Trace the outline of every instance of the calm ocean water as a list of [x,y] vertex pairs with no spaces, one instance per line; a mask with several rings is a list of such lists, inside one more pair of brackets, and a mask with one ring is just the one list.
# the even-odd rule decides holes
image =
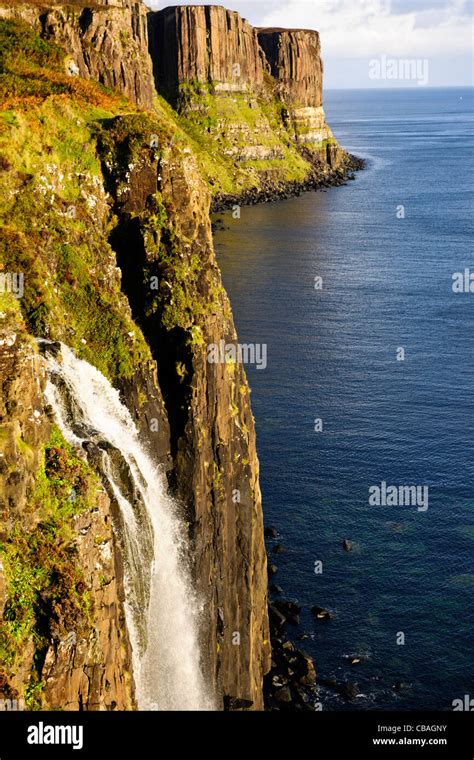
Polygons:
[[[248,367],[256,425],[266,525],[275,525],[288,552],[271,556],[279,568],[274,581],[303,606],[301,628],[288,629],[291,635],[309,634],[302,645],[314,658],[319,677],[359,683],[361,694],[353,703],[344,702],[330,687],[319,691],[325,709],[451,709],[451,700],[474,694],[473,637],[474,603],[474,294],[453,294],[452,274],[474,265],[472,243],[473,90],[463,89],[436,90],[418,89],[399,91],[328,91],[325,111],[335,134],[345,148],[368,159],[368,168],[347,186],[274,204],[243,208],[240,220],[220,214],[228,228],[216,235],[218,255],[241,341],[268,344],[268,368]],[[368,488],[384,481],[388,484],[429,486],[429,506],[423,513],[414,506],[368,506]],[[309,612],[313,604],[333,610],[333,620],[317,623]],[[369,658],[360,665],[351,665],[346,656],[354,654]],[[353,541],[353,551],[342,551],[342,538]],[[313,288],[316,276],[323,277],[323,290]],[[323,432],[315,432],[315,418],[323,419]],[[396,218],[399,205],[405,206],[405,219]],[[323,562],[323,574],[314,573],[316,561]],[[397,361],[398,348],[404,347],[405,361]]]

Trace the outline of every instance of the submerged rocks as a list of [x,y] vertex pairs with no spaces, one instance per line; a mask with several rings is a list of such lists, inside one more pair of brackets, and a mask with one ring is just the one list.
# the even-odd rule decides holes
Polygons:
[[278,585],[276,584],[272,584],[269,589],[272,594],[278,594],[278,595],[283,593],[283,589]]
[[410,688],[410,684],[407,683],[402,681],[398,681],[393,684],[393,689],[397,691],[402,691],[406,690]]
[[269,604],[269,612],[270,624],[276,629],[281,628],[286,622],[286,616],[273,604]]
[[297,601],[278,599],[269,604],[270,633],[272,650],[271,670],[264,678],[264,694],[266,710],[313,710],[314,696],[314,686],[316,682],[316,672],[312,659],[304,652],[298,649],[292,640],[287,638],[285,631],[286,624],[299,625],[301,607]]
[[296,603],[291,601],[281,600],[275,600],[272,605],[278,612],[284,616],[286,621],[287,621],[293,625],[299,625],[300,619],[299,614],[302,608]]
[[329,688],[336,689],[337,687],[337,680],[334,678],[326,678],[322,679],[319,679],[320,684]]
[[272,666],[270,671],[264,679],[264,691],[266,708],[270,710],[297,709],[313,710],[314,694],[314,686],[316,682],[316,673],[312,659],[307,654],[296,648],[292,642],[279,636],[272,636]]
[[353,700],[357,697],[360,692],[358,684],[349,682],[343,682],[337,685],[337,690],[342,697],[349,701]]
[[354,665],[359,665],[365,663],[370,659],[367,655],[359,654],[347,654],[349,655],[344,655],[344,659],[345,659],[350,662],[351,665],[356,666]]
[[278,537],[278,533],[276,529],[275,528],[271,526],[267,526],[266,528],[265,526],[264,533],[265,537],[273,539],[275,539]]
[[[321,709],[320,697],[316,685],[317,680],[315,667],[312,658],[298,647],[299,643],[310,637],[308,633],[299,633],[293,641],[290,627],[299,625],[302,607],[296,600],[278,598],[283,592],[282,586],[272,583],[269,588],[272,598],[269,607],[270,630],[272,653],[271,670],[264,678],[264,696],[266,709],[280,711],[315,711]],[[358,683],[334,677],[318,680],[318,684],[331,690],[339,701],[354,702],[361,694]],[[324,607],[314,604],[309,610],[315,621],[327,622],[334,618],[335,613]],[[350,667],[360,667],[369,659],[367,655],[355,651],[342,656]],[[351,552],[354,548],[353,540],[347,538],[341,538],[340,545],[345,552]],[[278,534],[275,528],[268,525],[264,532],[267,538],[276,539]],[[285,547],[274,542],[270,552],[277,554],[285,552]],[[268,573],[272,574],[271,564]],[[350,679],[348,671],[346,677]]]
[[218,218],[218,219],[213,220],[211,224],[212,230],[213,233],[217,231],[223,231],[227,229],[222,218]]

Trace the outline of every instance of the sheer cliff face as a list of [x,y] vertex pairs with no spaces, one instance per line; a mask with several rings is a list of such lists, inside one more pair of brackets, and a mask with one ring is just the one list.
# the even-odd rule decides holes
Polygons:
[[169,210],[170,222],[177,233],[191,241],[185,254],[190,262],[197,254],[203,268],[187,283],[194,302],[202,305],[202,314],[197,321],[203,340],[188,349],[188,374],[184,381],[188,410],[175,445],[176,477],[181,498],[190,508],[196,563],[196,576],[202,597],[210,601],[211,624],[210,635],[204,634],[203,643],[216,691],[230,707],[241,704],[254,709],[263,709],[261,686],[263,676],[270,666],[270,649],[267,616],[267,572],[254,423],[251,411],[249,390],[242,363],[208,363],[207,347],[223,340],[234,345],[237,339],[229,305],[214,256],[205,187],[196,180],[196,165],[193,159],[182,163],[172,159],[162,169],[164,202]]
[[[301,160],[301,148],[309,149],[321,163],[334,168],[343,157],[326,122],[322,102],[323,70],[318,32],[299,30],[257,30],[237,14],[218,6],[175,6],[149,14],[149,34],[157,89],[174,106],[187,121],[191,130],[200,129],[203,138],[213,142],[222,154],[238,164],[236,175],[243,168],[247,173],[248,184],[257,184],[263,175],[272,176],[276,180],[301,180],[310,167]],[[256,167],[251,162],[267,162]],[[227,172],[235,172],[231,165]]]
[[319,32],[306,30],[266,29],[258,29],[258,39],[261,46],[269,63],[272,76],[276,79],[279,92],[283,101],[289,105],[299,107],[312,107],[317,108],[322,106],[323,67],[321,57]]
[[[132,708],[134,704],[131,653],[125,622],[121,554],[113,533],[110,501],[93,474],[84,470],[82,484],[88,498],[63,519],[58,508],[59,494],[51,470],[54,459],[67,454],[56,439],[51,443],[52,428],[44,400],[46,377],[45,362],[20,323],[1,328],[0,365],[1,372],[0,405],[0,506],[2,518],[1,542],[4,546],[0,574],[0,694],[2,698],[23,699],[28,709],[108,710]],[[60,475],[67,481],[65,469]]]
[[212,83],[215,92],[229,91],[242,92],[247,90],[257,92],[262,88],[265,62],[258,43],[256,30],[237,13],[218,6],[197,6],[170,7],[158,12],[150,14],[151,40],[156,80],[160,91],[175,102],[178,98],[180,85],[187,83]]
[[332,133],[325,121],[322,92],[323,82],[323,66],[321,56],[319,32],[307,30],[261,29],[258,32],[258,39],[270,66],[271,72],[277,83],[277,90],[282,101],[287,105],[297,141],[306,144],[319,144],[332,138]]
[[19,16],[34,24],[43,37],[63,47],[70,55],[69,65],[71,73],[95,80],[108,87],[118,89],[134,102],[146,108],[152,108],[154,91],[152,68],[148,50],[147,19],[147,10],[142,3],[131,0],[97,0],[88,7],[86,3],[68,6],[45,2],[43,7],[30,7],[27,2],[8,8],[0,8],[0,15]]
[[[158,466],[164,464],[188,526],[193,554],[189,558],[202,605],[202,663],[219,705],[262,709],[262,679],[270,664],[267,606],[267,577],[255,437],[247,383],[242,365],[207,362],[207,345],[237,339],[214,255],[209,214],[209,194],[189,146],[169,113],[146,114],[93,85],[67,76],[54,48],[50,50],[52,90],[48,90],[48,60],[40,60],[44,88],[33,108],[19,111],[0,138],[2,197],[0,211],[8,228],[1,260],[7,272],[26,272],[24,298],[15,303],[30,334],[68,343],[80,357],[96,365],[121,392]],[[134,686],[123,606],[124,592],[121,552],[112,530],[114,504],[101,486],[99,464],[83,473],[79,458],[58,438],[44,403],[45,366],[22,326],[28,352],[23,362],[7,346],[21,330],[11,321],[2,300],[0,312],[2,375],[0,418],[1,508],[8,527],[2,538],[3,568],[0,573],[2,622],[6,637],[0,640],[0,693],[28,697],[30,705],[74,709],[113,709],[134,707]],[[68,497],[79,488],[85,491],[72,510]],[[72,461],[72,469],[56,477],[58,463]],[[31,47],[25,24],[14,32]],[[34,142],[22,140],[24,132],[35,134]],[[40,580],[29,575],[29,567],[37,568]],[[32,594],[25,597],[20,592],[26,583]]]
[[[158,364],[158,376],[170,424],[170,445],[173,461],[170,481],[184,509],[190,532],[197,592],[205,604],[206,620],[201,637],[206,673],[220,704],[263,709],[261,681],[271,662],[267,615],[267,572],[254,426],[246,377],[241,364],[207,362],[207,346],[237,341],[229,304],[215,259],[208,209],[210,197],[189,149],[176,146],[170,133],[161,139],[158,156],[144,144],[133,157],[119,137],[127,134],[126,121],[118,120],[112,127],[113,142],[104,144],[104,164],[110,168],[108,179],[119,221],[115,241],[119,263],[131,258],[138,269],[138,283],[124,271],[123,286]],[[159,191],[167,219],[163,228],[150,237],[150,221],[156,212],[152,201]],[[125,187],[122,183],[123,168],[133,166]],[[149,290],[153,280],[157,289]]]
[[[330,139],[321,104],[322,71],[317,33],[256,31],[236,13],[215,6],[171,8],[149,15],[155,83],[168,98],[180,100],[181,114],[174,113],[155,93],[147,37],[146,8],[139,2],[117,0],[84,6],[14,4],[0,7],[0,34],[17,36],[18,53],[1,61],[17,92],[36,96],[7,106],[15,112],[0,136],[0,211],[5,227],[0,265],[5,272],[25,272],[25,296],[5,305],[0,292],[0,507],[6,528],[0,537],[0,613],[4,625],[0,641],[0,696],[27,696],[32,706],[74,709],[127,709],[135,706],[130,647],[124,616],[123,559],[113,528],[115,504],[102,486],[100,466],[87,466],[59,437],[44,401],[45,366],[31,335],[62,341],[106,375],[123,397],[157,465],[165,468],[187,524],[193,554],[189,559],[203,608],[202,642],[203,668],[221,706],[262,709],[262,680],[270,665],[267,605],[267,578],[254,425],[245,373],[241,363],[207,361],[207,346],[237,341],[229,304],[214,255],[209,215],[210,189],[235,193],[258,184],[263,176],[303,181],[312,167],[300,152],[299,142],[307,142],[321,157],[325,172],[339,148],[322,144]],[[116,89],[147,112],[96,85],[94,80]],[[24,18],[30,26],[6,21],[1,18]],[[46,41],[39,46],[31,27]],[[50,42],[65,48],[65,57]]]

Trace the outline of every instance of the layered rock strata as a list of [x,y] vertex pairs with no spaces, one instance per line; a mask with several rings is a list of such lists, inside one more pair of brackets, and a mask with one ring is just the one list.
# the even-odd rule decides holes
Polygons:
[[334,137],[326,122],[323,106],[323,67],[319,32],[308,30],[268,29],[258,29],[258,41],[263,50],[270,67],[271,73],[277,83],[277,90],[282,101],[288,108],[288,115],[298,142],[319,144]]

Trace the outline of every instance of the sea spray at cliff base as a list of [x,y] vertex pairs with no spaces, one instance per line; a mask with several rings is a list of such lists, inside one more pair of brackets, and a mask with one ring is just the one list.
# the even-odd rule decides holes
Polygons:
[[137,701],[139,709],[186,710],[213,709],[213,701],[206,688],[201,669],[198,638],[200,604],[193,591],[186,559],[185,529],[177,516],[176,505],[167,493],[165,477],[152,462],[139,439],[138,433],[130,414],[119,398],[119,394],[99,371],[86,362],[78,359],[68,347],[62,345],[60,351],[41,340],[48,364],[49,379],[46,389],[46,398],[53,408],[56,419],[66,439],[73,445],[82,449],[100,472],[107,491],[118,507],[118,516],[114,527],[124,555],[126,620],[133,652],[133,666]]

